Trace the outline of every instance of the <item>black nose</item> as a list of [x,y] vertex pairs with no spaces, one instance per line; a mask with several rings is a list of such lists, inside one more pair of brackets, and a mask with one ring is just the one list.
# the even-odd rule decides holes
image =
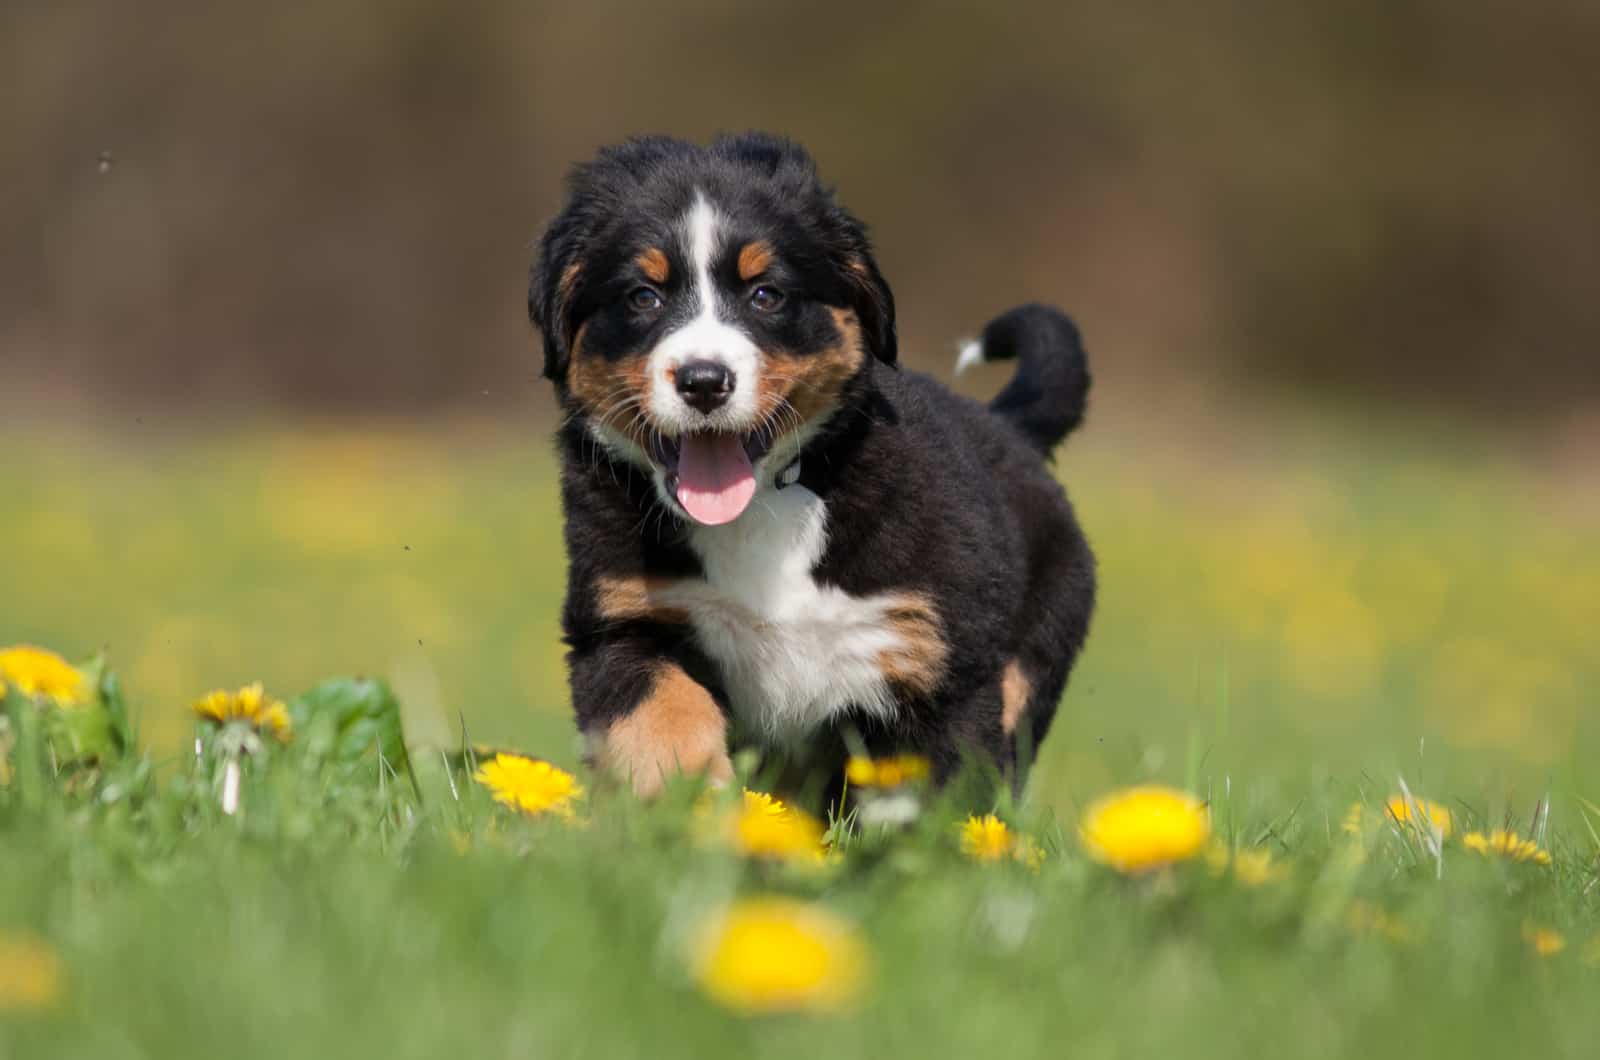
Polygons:
[[726,403],[734,388],[734,377],[729,368],[719,362],[704,359],[689,361],[679,367],[676,374],[676,389],[685,402],[704,414],[709,414]]

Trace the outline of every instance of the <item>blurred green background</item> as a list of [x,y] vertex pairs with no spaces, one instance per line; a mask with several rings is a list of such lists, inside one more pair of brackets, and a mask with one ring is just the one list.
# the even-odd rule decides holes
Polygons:
[[[1359,431],[1340,418],[1304,409],[1256,419],[1247,431],[1217,431],[1221,415],[1125,425],[1105,407],[1059,462],[1102,562],[1102,599],[1088,647],[1040,762],[1035,793],[1064,811],[1110,785],[1144,777],[1244,786],[1270,807],[1330,784],[1392,787],[1396,773],[1426,789],[1503,800],[1521,816],[1552,789],[1591,796],[1584,768],[1599,738],[1600,628],[1600,507],[1556,476],[1453,426],[1370,421]],[[0,470],[9,516],[0,523],[7,639],[34,640],[79,655],[109,645],[154,746],[176,751],[191,731],[185,705],[206,688],[258,679],[287,695],[333,673],[384,674],[401,692],[413,738],[451,743],[464,717],[471,739],[512,744],[570,763],[576,760],[556,625],[564,574],[553,458],[539,431],[475,422],[428,425],[301,423],[292,430],[275,421],[261,427],[145,434],[7,432],[7,451],[28,454]]]
[[[564,566],[548,436],[556,415],[523,310],[530,242],[558,205],[563,170],[621,135],[765,127],[801,138],[874,232],[898,301],[906,361],[943,373],[958,341],[999,310],[1030,297],[1060,302],[1084,325],[1097,379],[1090,422],[1058,463],[1103,563],[1102,609],[1038,774],[1038,797],[1062,806],[1137,776],[1249,786],[1266,803],[1334,781],[1390,788],[1395,774],[1526,812],[1549,789],[1583,792],[1582,758],[1600,735],[1600,367],[1600,136],[1600,7],[1572,1],[1515,10],[1485,2],[1161,5],[1141,11],[1089,5],[372,3],[127,5],[88,0],[71,6],[24,2],[0,10],[3,128],[0,209],[0,642],[34,640],[77,656],[109,645],[155,746],[175,751],[189,733],[184,707],[205,689],[260,678],[285,695],[335,672],[379,673],[396,682],[424,738],[507,741],[567,762],[575,758],[556,628]],[[1004,380],[993,370],[962,383],[980,397]]]

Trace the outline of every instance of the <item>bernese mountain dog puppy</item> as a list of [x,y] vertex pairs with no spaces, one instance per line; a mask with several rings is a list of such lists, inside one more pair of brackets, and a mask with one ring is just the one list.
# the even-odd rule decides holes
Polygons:
[[1019,371],[988,408],[954,394],[927,376],[898,368],[894,301],[860,222],[836,202],[805,149],[781,137],[747,133],[700,145],[657,136],[609,147],[570,174],[568,202],[544,233],[531,274],[530,315],[544,337],[544,366],[566,415],[558,434],[569,578],[563,618],[573,708],[592,763],[648,797],[679,771],[731,778],[730,747],[753,745],[812,776],[838,776],[849,753],[926,755],[940,781],[970,760],[991,765],[1020,785],[1029,749],[1045,736],[1088,628],[1095,590],[1094,559],[1062,489],[1045,465],[1052,449],[1082,418],[1089,380],[1077,329],[1059,310],[1031,304],[997,317],[962,354],[962,363],[1016,358]]

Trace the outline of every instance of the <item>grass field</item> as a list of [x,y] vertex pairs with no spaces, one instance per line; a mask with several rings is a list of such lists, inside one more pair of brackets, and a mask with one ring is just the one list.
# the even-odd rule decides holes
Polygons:
[[[154,771],[144,777],[127,761],[92,785],[55,778],[33,797],[0,785],[0,1057],[701,1055],[1594,1056],[1600,1037],[1597,865],[1600,789],[1589,766],[1600,742],[1600,511],[1570,480],[1463,433],[1298,418],[1191,442],[1105,425],[1074,441],[1060,466],[1101,560],[1102,600],[1090,641],[1022,806],[1000,809],[1047,854],[1037,869],[964,857],[954,812],[934,807],[905,835],[839,827],[823,869],[775,866],[702,841],[692,791],[648,809],[594,795],[576,817],[520,820],[429,750],[469,742],[512,747],[576,768],[555,626],[563,569],[551,461],[541,437],[500,427],[323,426],[175,432],[0,430],[0,643],[37,642],[78,660],[106,648]],[[397,690],[420,787],[368,756],[349,769],[295,741],[246,763],[238,815],[220,812],[216,748],[194,760],[195,698],[258,679],[286,700],[341,673],[383,676]],[[857,934],[868,966],[843,1010],[758,1017],[710,997],[694,971],[703,924],[732,897],[772,891],[819,903]],[[1196,792],[1223,847],[1272,857],[1263,882],[1195,860],[1130,879],[1084,855],[1078,818],[1105,791],[1149,780]],[[1434,851],[1426,834],[1384,820],[1383,803],[1402,785],[1450,807],[1455,833]],[[1465,848],[1462,834],[1506,826],[1536,836],[1552,864],[1516,863]],[[1342,827],[1358,802],[1368,824]]]

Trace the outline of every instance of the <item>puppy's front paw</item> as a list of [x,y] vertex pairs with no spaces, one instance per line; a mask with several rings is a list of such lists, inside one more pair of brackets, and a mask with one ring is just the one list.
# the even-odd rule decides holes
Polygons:
[[591,754],[599,767],[631,785],[635,794],[644,799],[657,795],[670,777],[678,773],[701,773],[718,785],[732,779],[733,771],[727,748],[727,722],[711,694],[674,664],[663,664],[648,696],[629,714],[589,734]]

